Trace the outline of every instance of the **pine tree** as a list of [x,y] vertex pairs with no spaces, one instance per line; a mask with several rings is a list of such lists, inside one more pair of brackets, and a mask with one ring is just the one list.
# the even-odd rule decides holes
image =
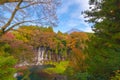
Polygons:
[[91,7],[91,9],[87,11],[85,11],[85,13],[89,18],[88,22],[92,23],[94,24],[92,28],[93,28],[94,34],[95,35],[91,37],[88,43],[88,48],[87,48],[89,59],[88,59],[89,61],[88,66],[89,64],[88,70],[93,77],[92,76],[92,80],[109,80],[109,79],[112,74],[114,70],[116,70],[120,69],[120,36],[120,0],[90,0],[90,4],[92,5],[96,5],[93,7]]

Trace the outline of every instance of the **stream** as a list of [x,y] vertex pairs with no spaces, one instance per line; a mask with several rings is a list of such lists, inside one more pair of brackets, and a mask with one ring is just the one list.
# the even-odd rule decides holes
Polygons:
[[[32,66],[31,69],[30,67],[28,71],[25,71],[25,72],[30,75],[25,76],[19,75],[21,76],[17,76],[17,80],[67,80],[67,77],[65,75],[55,74],[49,74],[46,72],[41,71],[46,68],[54,67],[56,66],[52,65],[48,64],[50,65],[42,65]],[[27,73],[27,72],[28,72],[29,73]]]

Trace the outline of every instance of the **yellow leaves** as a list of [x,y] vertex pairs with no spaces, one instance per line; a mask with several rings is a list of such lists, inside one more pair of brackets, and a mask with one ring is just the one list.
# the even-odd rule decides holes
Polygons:
[[109,80],[120,80],[120,70],[117,70],[113,72],[116,74],[110,78],[112,79]]
[[74,39],[73,38],[69,44],[70,49],[71,48],[75,48],[75,46],[76,40]]

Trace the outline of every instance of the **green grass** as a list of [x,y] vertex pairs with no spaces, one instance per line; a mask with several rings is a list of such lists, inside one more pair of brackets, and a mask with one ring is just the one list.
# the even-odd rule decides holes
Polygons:
[[65,71],[67,67],[69,62],[67,61],[61,61],[60,63],[56,63],[58,62],[54,63],[55,67],[53,68],[49,68],[42,70],[50,74],[64,74],[64,70]]

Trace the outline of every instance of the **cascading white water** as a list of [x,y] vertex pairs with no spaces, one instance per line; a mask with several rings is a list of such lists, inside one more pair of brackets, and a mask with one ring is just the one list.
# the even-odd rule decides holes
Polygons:
[[39,47],[38,50],[37,61],[36,65],[42,65],[43,63],[44,58],[45,48],[41,47]]

